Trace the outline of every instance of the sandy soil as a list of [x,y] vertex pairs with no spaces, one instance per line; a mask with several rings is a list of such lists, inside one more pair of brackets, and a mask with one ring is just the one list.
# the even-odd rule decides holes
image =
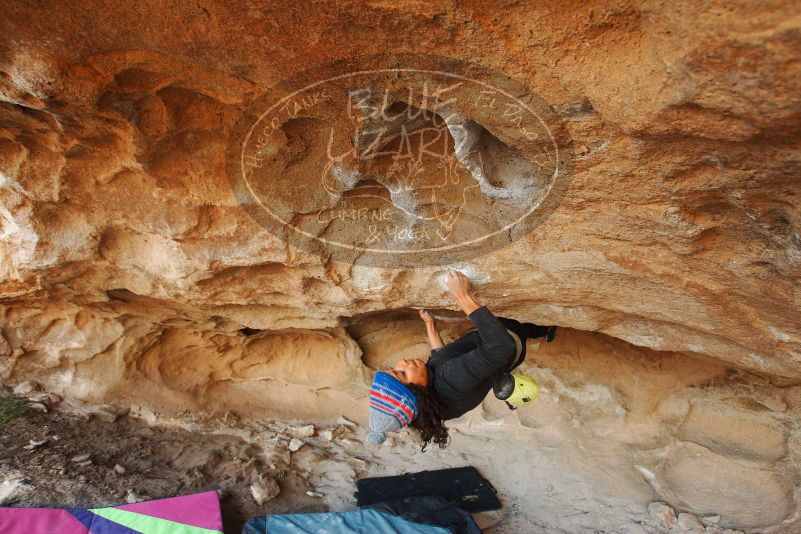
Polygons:
[[[8,506],[90,507],[115,505],[134,501],[216,489],[220,491],[226,533],[240,532],[246,518],[265,513],[319,511],[327,508],[319,499],[305,495],[307,474],[278,461],[267,462],[263,447],[245,438],[254,435],[234,421],[221,422],[218,429],[207,432],[158,427],[132,416],[123,416],[114,423],[96,416],[51,411],[47,414],[28,409],[25,413],[10,420],[0,431],[0,475],[3,481],[2,504]],[[250,484],[260,476],[278,479],[283,492],[262,508],[255,503],[250,492]],[[82,466],[72,459],[88,454],[92,464]],[[32,448],[25,447],[43,440],[47,442]],[[115,466],[122,466],[124,474],[115,471]]]
[[[343,419],[340,424],[315,425],[315,436],[298,438],[304,443],[295,453],[287,449],[292,435],[304,435],[303,422],[296,425],[267,421],[240,422],[234,417],[207,419],[186,414],[160,420],[153,426],[152,414],[129,414],[118,417],[68,406],[51,406],[47,414],[33,408],[26,400],[4,396],[3,405],[15,402],[22,410],[0,429],[0,503],[6,506],[97,507],[214,489],[220,490],[226,534],[239,532],[247,518],[263,514],[355,509],[355,480],[367,476],[475,464],[490,478],[498,466],[487,458],[492,445],[487,438],[465,436],[456,429],[452,446],[447,450],[432,449],[422,453],[407,432],[394,436],[381,448],[366,448],[360,437],[364,430]],[[515,490],[496,479],[504,510],[474,515],[487,533],[546,532],[546,525],[538,522],[520,503]],[[281,494],[259,506],[251,496],[251,483],[260,479],[278,481]],[[639,532],[657,532],[641,526]],[[87,454],[91,464],[85,466]]]
[[[503,506],[502,510],[473,515],[486,534],[594,533],[651,534],[666,532],[659,519],[648,511],[648,493],[623,464],[613,442],[590,447],[540,424],[532,414],[511,412],[499,401],[488,399],[482,407],[450,423],[452,442],[446,450],[435,448],[422,452],[408,430],[390,436],[380,448],[364,444],[366,429],[344,418],[332,423],[301,421],[241,420],[229,413],[221,418],[185,413],[170,415],[120,409],[114,406],[81,408],[63,402],[42,400],[47,394],[36,394],[37,403],[3,394],[0,413],[13,415],[0,428],[0,506],[98,507],[214,489],[220,492],[226,533],[238,533],[247,518],[265,514],[350,510],[355,508],[356,479],[473,464],[496,488]],[[271,485],[274,480],[280,489],[279,495],[259,505],[252,494],[253,484]],[[709,526],[706,533],[729,534],[734,533]]]

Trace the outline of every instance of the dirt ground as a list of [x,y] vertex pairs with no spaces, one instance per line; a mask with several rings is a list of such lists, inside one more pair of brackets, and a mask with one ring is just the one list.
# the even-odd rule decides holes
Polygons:
[[[239,533],[247,518],[267,513],[304,512],[324,511],[328,508],[319,498],[307,496],[307,480],[281,459],[265,457],[261,447],[235,434],[244,427],[229,418],[224,423],[231,433],[210,433],[152,426],[142,420],[124,415],[115,420],[106,414],[68,413],[51,409],[46,413],[30,408],[27,403],[4,397],[0,402],[14,413],[0,429],[0,472],[3,482],[0,503],[5,506],[89,507],[110,506],[136,501],[216,489],[220,491],[225,533]],[[249,486],[260,477],[277,479],[282,493],[262,506],[256,505]],[[276,434],[265,428],[265,435]],[[85,454],[92,463],[86,466]]]
[[[657,534],[665,531],[659,514],[651,513],[648,494],[643,495],[641,485],[631,483],[632,476],[614,453],[617,446],[612,440],[599,440],[591,451],[581,442],[561,436],[559,405],[546,394],[534,411],[511,411],[497,399],[487,399],[481,408],[450,424],[451,442],[447,449],[431,447],[423,453],[408,429],[392,434],[380,448],[365,444],[366,428],[343,418],[327,422],[257,420],[186,412],[168,414],[108,405],[87,407],[71,405],[47,393],[31,392],[16,398],[0,391],[0,506],[100,507],[211,490],[220,491],[225,533],[239,533],[245,521],[258,515],[352,510],[356,508],[356,481],[361,478],[473,465],[496,487],[503,509],[473,515],[485,534],[568,534],[579,533]],[[690,531],[711,534],[743,534],[709,524]],[[253,487],[267,494],[259,503],[254,496]]]

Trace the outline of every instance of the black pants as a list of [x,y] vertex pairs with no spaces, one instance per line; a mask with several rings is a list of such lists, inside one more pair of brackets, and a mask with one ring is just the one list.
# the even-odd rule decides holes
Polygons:
[[[522,346],[521,355],[505,371],[511,371],[520,365],[524,361],[526,353],[525,346],[527,339],[536,339],[545,337],[547,333],[548,327],[539,325],[532,323],[521,323],[513,319],[502,317],[497,317],[501,321],[508,330],[516,333],[520,339]],[[452,342],[445,345],[443,347],[432,349],[431,356],[446,354],[439,351],[445,350],[449,356],[463,354],[473,349],[481,343],[477,328],[473,327],[464,334]]]

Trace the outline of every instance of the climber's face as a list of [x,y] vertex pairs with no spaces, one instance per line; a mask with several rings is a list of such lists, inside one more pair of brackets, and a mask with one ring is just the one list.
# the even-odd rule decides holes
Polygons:
[[394,368],[387,371],[386,372],[404,384],[412,384],[424,387],[428,386],[428,369],[422,359],[405,359],[399,361]]

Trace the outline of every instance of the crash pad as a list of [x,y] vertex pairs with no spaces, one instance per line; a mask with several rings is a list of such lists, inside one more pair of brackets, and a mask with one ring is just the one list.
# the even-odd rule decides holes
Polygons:
[[222,534],[222,519],[218,494],[214,491],[200,493],[104,508],[0,508],[0,531],[4,534],[166,534]]
[[242,534],[387,534],[451,534],[451,530],[441,527],[417,523],[374,509],[360,509],[355,511],[300,514],[292,514],[260,516],[249,520],[242,529]]
[[501,504],[497,497],[495,488],[485,479],[480,474],[474,466],[411,473],[397,476],[365,478],[357,481],[357,501],[359,506],[366,506],[379,502],[415,497],[423,497],[432,496],[441,497],[456,504],[460,508],[469,512],[474,512],[501,509]]

